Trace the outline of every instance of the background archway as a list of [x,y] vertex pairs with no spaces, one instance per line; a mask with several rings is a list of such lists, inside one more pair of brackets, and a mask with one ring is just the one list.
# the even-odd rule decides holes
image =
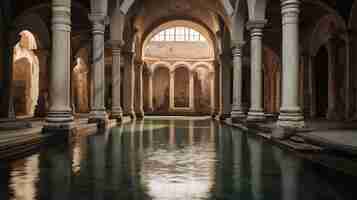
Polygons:
[[153,97],[154,111],[160,113],[165,113],[169,112],[170,102],[170,72],[168,68],[159,66],[154,72],[153,79],[153,87],[155,88],[153,91]]
[[20,40],[15,46],[13,52],[13,60],[12,91],[14,103],[14,107],[16,116],[34,116],[36,108],[38,103],[39,97],[39,81],[40,69],[38,57],[36,56],[35,52],[38,48],[37,41],[35,37],[30,31],[25,30],[19,33]]
[[190,106],[190,82],[189,78],[190,74],[189,70],[186,66],[182,66],[177,68],[176,68],[174,72],[174,78],[175,82],[174,87],[174,104],[175,108],[189,108]]

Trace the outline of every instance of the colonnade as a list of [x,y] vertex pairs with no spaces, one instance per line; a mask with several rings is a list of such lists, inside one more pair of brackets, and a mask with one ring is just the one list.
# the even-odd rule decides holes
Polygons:
[[[71,15],[71,0],[52,0],[52,30],[53,36],[52,43],[52,63],[50,83],[50,94],[51,104],[47,118],[48,128],[69,127],[73,119],[70,103],[70,51]],[[297,127],[304,126],[304,121],[299,104],[299,23],[300,0],[281,0],[282,16],[282,48],[283,55],[282,63],[283,67],[282,74],[282,104],[278,124],[282,126]],[[143,79],[142,74],[143,66],[139,64],[138,86],[139,96],[138,108],[134,107],[135,95],[135,52],[122,52],[123,41],[111,41],[113,53],[113,63],[112,78],[113,92],[112,118],[121,119],[123,113],[135,117],[137,112],[143,118],[143,106],[142,89]],[[94,4],[89,18],[93,26],[92,32],[93,38],[92,75],[92,92],[91,110],[89,122],[105,122],[108,118],[105,108],[105,101],[104,90],[105,86],[104,35],[107,22],[106,3],[100,3]],[[247,121],[261,121],[265,119],[263,108],[263,83],[262,60],[262,40],[266,20],[252,20],[247,23],[247,27],[250,31],[251,59],[251,106],[247,115]],[[233,104],[231,114],[234,119],[241,119],[246,117],[242,107],[242,49],[244,42],[236,41],[233,45],[234,77],[233,84]],[[121,73],[120,69],[122,56],[130,63],[124,70],[124,91],[120,90]],[[153,81],[152,74],[149,78],[149,110],[153,110]],[[171,87],[170,94],[170,107],[174,109],[174,73],[171,73],[170,78]],[[194,79],[191,72],[189,77],[190,87],[190,108],[194,107],[193,97],[194,93],[193,83]],[[123,110],[121,106],[121,91],[124,95]],[[328,105],[331,111],[335,105],[333,101]],[[227,89],[222,81],[221,92]],[[221,76],[225,76],[223,67],[221,71]],[[226,109],[222,107],[222,115]],[[226,103],[221,102],[224,106]]]
[[[281,0],[282,26],[282,98],[282,102],[278,124],[279,126],[288,127],[304,127],[304,120],[299,103],[299,22],[300,0]],[[247,27],[250,31],[251,47],[251,106],[247,118],[248,121],[263,121],[265,117],[263,109],[263,82],[262,59],[262,45],[263,31],[267,20],[260,20],[250,21],[247,23]],[[232,113],[231,113],[234,120],[240,120],[245,117],[241,105],[241,98],[242,84],[241,80],[242,74],[241,67],[242,69],[242,56],[241,51],[242,47],[242,43],[233,44],[234,74],[234,93]]]

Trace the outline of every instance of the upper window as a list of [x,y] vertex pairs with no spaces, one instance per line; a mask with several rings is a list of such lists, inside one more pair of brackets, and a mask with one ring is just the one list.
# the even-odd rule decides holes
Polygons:
[[184,27],[174,27],[162,31],[157,34],[153,37],[151,41],[176,41],[180,42],[181,41],[196,42],[200,41],[205,42],[206,40],[200,33],[190,28]]

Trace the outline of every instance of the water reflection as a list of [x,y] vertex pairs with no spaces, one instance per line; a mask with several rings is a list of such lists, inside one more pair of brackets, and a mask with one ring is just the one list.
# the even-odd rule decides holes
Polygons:
[[354,190],[347,191],[326,178],[325,174],[321,174],[294,155],[259,139],[248,133],[244,133],[212,121],[172,121],[143,121],[112,129],[108,132],[79,138],[74,145],[57,146],[45,148],[35,155],[13,162],[1,162],[0,167],[0,199],[48,200],[65,199],[85,200],[123,199],[127,200],[174,199],[231,199],[258,200],[263,199],[286,200],[353,199]]

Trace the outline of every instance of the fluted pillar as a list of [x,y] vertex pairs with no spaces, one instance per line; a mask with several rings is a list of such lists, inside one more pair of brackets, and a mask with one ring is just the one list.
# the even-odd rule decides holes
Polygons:
[[169,99],[169,111],[173,111],[175,107],[174,97],[175,91],[175,73],[176,72],[172,71],[170,73],[170,84]]
[[93,25],[92,32],[93,36],[92,53],[92,68],[91,72],[92,90],[92,94],[91,110],[89,122],[102,123],[107,120],[107,115],[105,105],[105,77],[104,42],[104,36],[107,17],[103,14],[96,13],[90,15],[89,18]]
[[244,118],[245,116],[242,105],[242,48],[244,44],[244,42],[237,42],[233,44],[233,96],[233,100],[232,111],[231,116],[233,121],[236,121]]
[[251,42],[251,106],[248,115],[248,121],[261,121],[265,120],[263,105],[263,75],[262,58],[262,54],[263,50],[262,47],[263,29],[266,23],[264,19],[259,21],[250,21],[248,24],[248,29],[250,30]]
[[300,0],[281,0],[282,14],[282,22],[283,42],[282,50],[283,54],[282,77],[282,106],[280,110],[280,114],[278,124],[279,126],[290,127],[304,127],[304,118],[302,114],[301,109],[299,105],[299,16],[300,8],[299,10]]
[[189,106],[192,111],[196,110],[195,109],[195,105],[194,100],[195,102],[194,95],[194,74],[195,72],[190,70],[189,75]]
[[111,118],[121,121],[122,119],[123,114],[121,104],[121,49],[123,45],[123,41],[112,41],[112,58],[113,56],[112,65],[112,109]]
[[134,91],[135,87],[135,76],[134,65],[134,61],[135,55],[134,57],[134,52],[126,52],[125,55],[126,61],[124,71],[124,83],[123,81],[124,87],[124,113],[134,119],[136,117],[134,109],[134,99],[135,95]]
[[148,77],[148,108],[149,112],[153,112],[154,111],[153,104],[153,72],[150,71]]
[[330,40],[327,45],[328,55],[328,107],[327,111],[326,118],[330,120],[337,119],[336,104],[336,94],[337,90],[336,85],[336,75],[335,71],[336,63],[336,53],[337,53],[334,39],[330,39]]
[[48,122],[44,129],[57,129],[61,130],[70,128],[70,124],[73,120],[72,111],[70,103],[70,55],[71,17],[71,0],[52,0],[52,51],[50,77],[50,106],[46,121]]
[[143,63],[139,63],[137,67],[137,79],[138,77],[137,84],[137,102],[136,117],[140,119],[142,119],[144,118],[143,101],[143,65],[144,65]]

